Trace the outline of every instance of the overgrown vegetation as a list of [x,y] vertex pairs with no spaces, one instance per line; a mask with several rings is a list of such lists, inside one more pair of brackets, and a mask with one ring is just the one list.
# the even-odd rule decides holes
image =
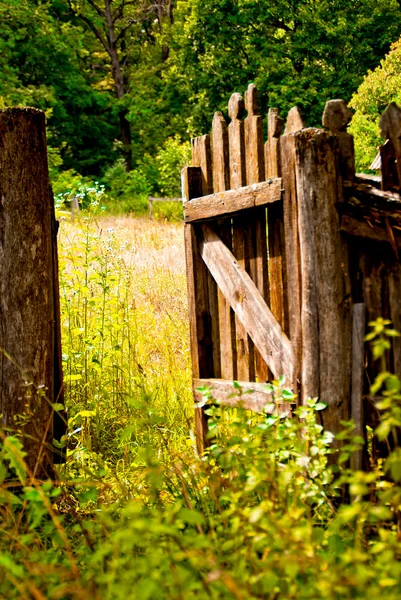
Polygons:
[[[63,347],[69,422],[66,465],[60,467],[58,482],[38,483],[26,469],[21,443],[16,436],[3,437],[0,458],[1,501],[0,548],[0,596],[9,599],[138,598],[146,600],[182,598],[291,599],[336,600],[366,598],[367,589],[372,597],[397,600],[401,592],[400,552],[401,454],[394,431],[401,426],[401,382],[393,375],[383,371],[371,388],[380,398],[381,422],[375,434],[394,448],[386,461],[373,465],[369,473],[348,470],[349,455],[363,442],[353,435],[353,423],[344,423],[340,456],[334,450],[332,433],[323,431],[318,415],[325,405],[313,399],[290,419],[278,414],[273,404],[262,415],[210,405],[208,412],[212,446],[205,456],[197,457],[193,440],[182,229],[180,224],[99,215],[98,197],[93,192],[88,212],[74,221],[62,220],[60,234]],[[369,340],[379,361],[387,350],[389,338],[395,334],[387,320],[374,323]],[[274,383],[276,400],[290,399],[284,381]],[[205,403],[211,402],[205,389]]]

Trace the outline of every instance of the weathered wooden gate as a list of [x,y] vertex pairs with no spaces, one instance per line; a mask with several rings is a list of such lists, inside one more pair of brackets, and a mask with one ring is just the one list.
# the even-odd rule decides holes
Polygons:
[[[388,302],[371,300],[373,263],[380,263],[397,289],[392,295],[391,319],[401,325],[400,272],[394,228],[401,219],[401,202],[394,189],[398,184],[395,138],[394,107],[390,107],[382,120],[390,123],[384,133],[389,140],[382,151],[383,183],[390,178],[391,193],[380,191],[376,179],[355,176],[353,138],[345,131],[351,115],[343,100],[328,101],[323,116],[324,129],[306,128],[296,107],[290,110],[282,136],[283,122],[275,109],[270,109],[268,119],[268,141],[263,143],[262,117],[258,113],[256,87],[250,84],[243,101],[241,94],[233,94],[228,104],[229,126],[220,112],[214,115],[211,134],[192,141],[192,165],[182,172],[193,380],[195,400],[201,399],[195,388],[208,385],[216,399],[232,405],[240,401],[245,408],[258,410],[271,400],[264,384],[269,379],[283,375],[302,403],[309,397],[320,397],[328,406],[323,415],[324,425],[335,433],[341,427],[340,421],[354,415],[362,428],[362,406],[369,393],[369,385],[374,369],[372,357],[364,354],[365,312],[370,319],[386,315]],[[202,450],[206,442],[207,422],[203,409],[196,408],[197,447]],[[253,394],[232,395],[232,381],[239,381],[243,391],[253,390]],[[401,350],[394,346],[388,360],[395,366]],[[246,108],[248,117],[242,120]]]

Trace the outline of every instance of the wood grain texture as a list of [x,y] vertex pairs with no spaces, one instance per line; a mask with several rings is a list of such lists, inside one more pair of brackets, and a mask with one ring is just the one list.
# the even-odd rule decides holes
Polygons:
[[339,220],[337,205],[342,203],[342,190],[338,167],[338,142],[336,136],[318,129],[305,129],[294,134],[296,153],[296,179],[301,267],[302,337],[302,398],[304,402],[308,396],[318,396],[329,406],[322,414],[325,427],[335,433],[341,429],[340,420],[346,420],[350,414],[349,402],[351,379],[351,332],[352,328],[351,291],[348,262],[348,248],[339,231]]
[[192,166],[201,168],[202,176],[202,196],[208,195],[213,193],[212,163],[210,135],[205,135],[191,140],[192,154]]
[[391,239],[387,228],[362,220],[356,218],[349,215],[343,215],[341,219],[340,230],[349,235],[372,240],[387,243],[391,245],[394,240],[398,248],[401,248],[401,232],[393,231],[393,239]]
[[[269,258],[268,268],[269,270],[269,289],[270,307],[274,315],[285,332],[288,333],[288,309],[287,286],[285,259],[284,224],[283,208],[282,203],[275,203],[277,204],[268,206],[267,216]],[[281,177],[281,168],[280,137],[283,129],[284,121],[279,115],[277,109],[269,109],[268,118],[268,140],[265,145],[266,167],[266,177]]]
[[338,139],[339,165],[340,172],[344,180],[352,181],[355,176],[355,157],[353,136],[347,133],[346,129],[352,117],[352,113],[343,99],[340,99],[327,101],[323,114],[322,123],[331,133],[336,135]]
[[[49,183],[44,112],[34,109],[5,109],[0,112],[0,355],[0,409],[3,427],[9,430],[20,430],[27,454],[28,465],[38,478],[53,477],[53,411],[51,405],[55,400],[55,384],[54,377],[60,365],[56,364],[57,358],[55,323],[56,316],[54,279],[55,273],[52,231],[53,208]],[[17,415],[23,416],[23,423],[19,422]]]
[[[215,373],[211,317],[209,300],[208,277],[207,269],[199,254],[196,228],[190,224],[185,224],[184,231],[188,302],[188,311],[190,331],[190,347],[193,378],[214,377]],[[199,195],[202,182],[200,175],[201,171],[200,167],[185,167],[182,172],[182,187],[183,197],[188,203],[194,195]],[[195,425],[198,453],[202,453],[207,445],[207,417],[201,408],[195,408]]]
[[[229,304],[223,294],[218,289],[218,303],[220,347],[221,375],[224,378],[233,380],[236,376],[236,352],[235,316]],[[212,128],[212,150],[213,180],[214,192],[223,192],[229,189],[230,185],[230,177],[229,156],[228,133],[227,125],[223,116],[220,112],[216,112],[213,119]],[[232,242],[231,219],[226,219],[223,221],[219,221],[217,226],[225,244],[232,249]]]
[[[245,104],[248,115],[245,121],[246,176],[246,185],[261,183],[265,178],[265,162],[263,136],[263,118],[259,115],[257,87],[250,83],[245,95]],[[248,224],[247,233],[248,243],[246,247],[246,255],[249,262],[249,273],[266,303],[269,304],[269,290],[267,244],[267,233],[266,210],[260,209],[254,213]],[[268,381],[268,368],[257,348],[255,352],[256,368],[256,374],[259,381]]]
[[[210,388],[213,398],[217,403],[235,408],[240,406],[245,409],[270,414],[277,410],[281,415],[286,414],[290,417],[292,410],[292,404],[277,400],[272,392],[267,391],[266,384],[243,381],[237,382],[241,389],[236,388],[232,382],[219,379],[201,379],[193,381],[196,388]],[[196,390],[196,400],[201,403],[203,399],[202,392]]]
[[[50,190],[50,204],[52,228],[53,287],[54,323],[54,396],[55,402],[60,404],[65,405],[65,397],[62,360],[61,316],[60,305],[59,276],[59,269],[57,239],[59,224],[56,220],[55,215],[54,199],[52,190]],[[54,439],[60,442],[62,437],[67,434],[67,414],[65,410],[61,410],[54,413],[53,424],[53,435]],[[55,464],[65,463],[66,449],[54,449],[53,456],[53,460]]]
[[[192,164],[201,168],[201,195],[204,196],[213,193],[212,166],[212,159],[210,139],[210,135],[205,135],[192,140]],[[210,322],[212,344],[213,360],[213,371],[215,377],[219,377],[221,373],[220,348],[220,336],[218,306],[218,292],[216,283],[208,271],[206,275],[207,282]],[[192,197],[190,202],[186,206],[191,206],[194,201]]]
[[[363,394],[364,374],[365,370],[364,359],[364,343],[366,323],[366,307],[364,303],[358,303],[353,305],[352,338],[352,373],[351,396],[351,415],[355,425],[355,434],[361,437],[364,437]],[[362,449],[353,453],[351,457],[351,467],[355,470],[362,470],[362,462],[363,454]]]
[[283,120],[280,116],[277,109],[273,108],[270,108],[268,114],[268,139],[265,145],[265,175],[267,179],[281,176],[280,140],[284,124]]
[[294,357],[291,344],[267,306],[262,296],[250,277],[238,263],[230,251],[213,230],[207,225],[202,225],[203,241],[200,246],[201,255],[221,290],[230,303],[236,314],[246,329],[265,361],[276,377],[284,375],[287,381],[292,381],[294,373]]
[[188,203],[184,204],[184,218],[185,222],[194,222],[222,218],[229,216],[233,216],[245,210],[260,206],[265,206],[275,202],[279,202],[282,198],[282,178],[276,178],[261,183],[217,193],[201,198],[197,198]]
[[287,116],[286,126],[284,131],[284,135],[296,132],[306,127],[302,114],[298,107],[294,106],[290,110]]
[[395,102],[391,102],[383,114],[379,122],[381,136],[392,143],[387,145],[387,152],[382,153],[382,176],[384,185],[383,189],[389,189],[387,186],[391,185],[399,189],[401,184],[401,110]]
[[284,193],[283,206],[284,236],[286,263],[286,272],[288,303],[288,332],[292,345],[295,358],[295,370],[292,385],[294,392],[297,393],[299,382],[301,363],[301,278],[298,227],[298,215],[295,170],[295,140],[294,135],[288,134],[281,137],[280,144],[282,167],[282,174]]
[[[231,121],[228,127],[229,142],[230,183],[232,188],[240,188],[244,186],[246,181],[245,148],[245,134],[244,123],[241,119],[245,111],[244,100],[240,94],[236,93],[231,96],[228,106],[228,111]],[[255,377],[255,364],[253,343],[241,321],[236,318],[235,323],[237,357],[237,378],[246,381],[253,381]],[[245,270],[249,270],[249,262],[246,250],[247,244],[247,218],[243,215],[233,219],[232,242],[233,253],[240,264]]]

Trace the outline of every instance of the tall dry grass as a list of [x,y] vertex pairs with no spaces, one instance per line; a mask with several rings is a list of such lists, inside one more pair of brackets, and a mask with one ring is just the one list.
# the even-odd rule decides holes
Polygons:
[[150,445],[156,449],[160,459],[188,448],[188,435],[192,422],[192,401],[190,389],[190,367],[184,248],[182,224],[129,217],[106,217],[90,215],[73,220],[62,219],[59,234],[61,309],[62,317],[62,342],[67,404],[70,429],[68,444],[68,464],[78,469],[83,465],[91,465],[100,458],[121,471],[127,472],[137,458],[138,450]]

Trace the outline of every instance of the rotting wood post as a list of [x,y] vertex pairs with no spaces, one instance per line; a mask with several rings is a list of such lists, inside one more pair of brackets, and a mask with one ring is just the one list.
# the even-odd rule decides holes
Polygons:
[[284,207],[287,244],[287,268],[290,320],[290,340],[299,347],[294,349],[298,363],[298,376],[301,386],[301,402],[305,403],[308,398],[318,397],[329,406],[322,414],[324,427],[336,434],[341,428],[340,421],[350,417],[352,307],[346,243],[341,237],[337,204],[342,202],[342,181],[339,171],[339,151],[337,137],[321,130],[309,128],[283,136],[281,146],[283,165],[283,177],[285,190]]
[[[62,380],[57,271],[57,254],[55,245],[56,227],[52,194],[49,183],[44,112],[35,109],[7,109],[0,111],[0,408],[3,432],[20,434],[27,454],[26,460],[31,473],[41,479],[54,476],[53,461],[54,413],[52,403],[62,401]],[[58,423],[56,427],[60,434],[63,427]]]
[[[187,279],[189,320],[190,330],[190,344],[193,379],[199,379],[215,377],[215,371],[212,332],[212,323],[207,269],[199,253],[199,244],[197,234],[197,225],[185,224],[184,229]],[[182,185],[182,193],[184,204],[192,199],[202,196],[202,169],[198,167],[185,167],[181,173]],[[207,416],[202,408],[195,408],[195,421],[196,439],[198,451],[201,455],[208,444],[207,435]],[[195,388],[193,392],[195,399]]]

